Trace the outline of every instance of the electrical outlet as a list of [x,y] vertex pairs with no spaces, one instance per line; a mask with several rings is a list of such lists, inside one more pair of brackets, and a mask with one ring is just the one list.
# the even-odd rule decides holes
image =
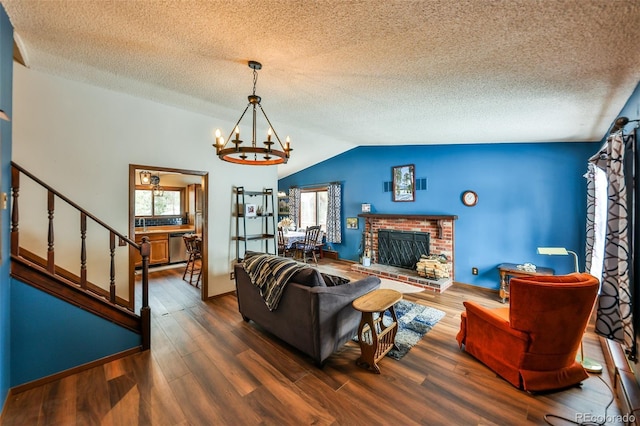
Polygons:
[[474,275],[478,275],[478,268],[476,267],[472,267],[472,274]]
[[234,280],[235,279],[235,275],[234,272],[231,272],[230,275],[230,280]]

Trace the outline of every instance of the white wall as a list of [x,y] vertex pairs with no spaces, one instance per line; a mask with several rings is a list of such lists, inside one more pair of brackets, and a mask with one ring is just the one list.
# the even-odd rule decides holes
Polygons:
[[[215,118],[82,83],[67,80],[14,65],[13,160],[122,233],[128,234],[128,177],[129,163],[209,172],[208,204],[209,296],[232,291],[235,285],[229,278],[231,263],[236,254],[230,236],[233,186],[244,186],[248,189],[277,188],[277,167],[254,167],[229,164],[216,159],[211,132],[217,127],[231,128],[234,123],[220,122]],[[19,197],[21,246],[46,240],[46,200],[29,199],[24,189]],[[56,206],[56,261],[64,267],[69,266],[73,272],[78,271],[79,235],[78,219],[72,218],[57,220],[64,209],[59,202]],[[99,275],[108,277],[108,262],[95,260],[104,250],[104,240],[88,239],[90,259],[89,280]],[[117,251],[118,294],[125,297],[128,283],[126,278],[127,254]],[[40,255],[46,252],[46,245],[34,248]],[[32,222],[33,232],[27,232],[27,222]],[[65,247],[71,255],[65,257],[61,252]]]

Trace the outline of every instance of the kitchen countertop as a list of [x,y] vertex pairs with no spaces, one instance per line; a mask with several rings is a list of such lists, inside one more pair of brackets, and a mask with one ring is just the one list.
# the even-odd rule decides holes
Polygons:
[[146,230],[141,227],[137,227],[134,229],[135,235],[144,235],[164,233],[183,232],[194,232],[196,228],[192,225],[167,225],[165,226],[148,226]]

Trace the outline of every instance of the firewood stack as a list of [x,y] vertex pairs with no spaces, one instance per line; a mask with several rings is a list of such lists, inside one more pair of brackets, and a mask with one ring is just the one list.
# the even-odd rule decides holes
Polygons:
[[417,262],[416,267],[418,275],[426,278],[433,279],[450,278],[451,266],[446,257],[442,255],[422,255],[420,260]]

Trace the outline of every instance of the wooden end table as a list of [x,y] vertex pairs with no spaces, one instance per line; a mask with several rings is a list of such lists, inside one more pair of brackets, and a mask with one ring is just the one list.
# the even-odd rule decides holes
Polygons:
[[[397,317],[393,305],[402,299],[402,293],[395,290],[387,289],[377,289],[360,297],[352,302],[352,306],[358,311],[362,312],[362,316],[358,331],[358,338],[361,351],[361,355],[356,362],[360,366],[371,369],[378,374],[381,374],[377,362],[381,359],[393,348],[397,348],[395,344],[395,337],[398,327]],[[383,322],[384,312],[389,310],[392,318],[392,323],[387,325]]]
[[500,276],[500,296],[502,303],[506,303],[506,301],[509,297],[509,282],[511,277],[520,277],[544,275],[554,275],[554,270],[550,268],[540,267],[536,267],[536,271],[526,271],[522,269],[518,269],[517,264],[509,263],[503,263],[497,266]]

